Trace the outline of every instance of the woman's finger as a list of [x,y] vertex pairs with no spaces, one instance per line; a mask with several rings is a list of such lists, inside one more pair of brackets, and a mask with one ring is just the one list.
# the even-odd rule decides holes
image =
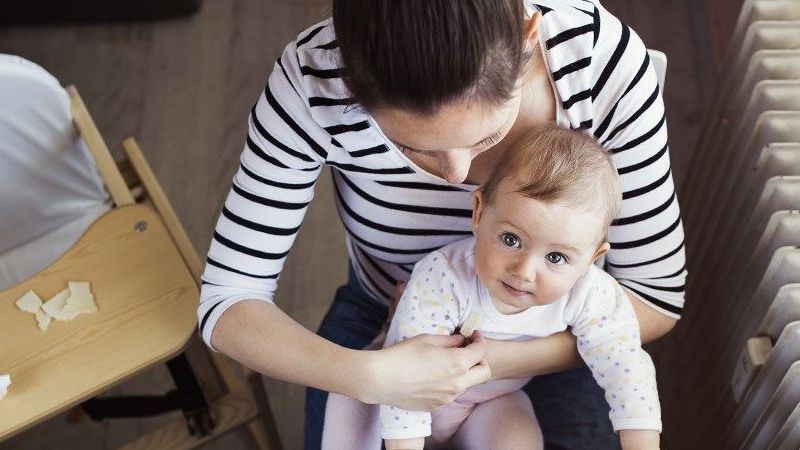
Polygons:
[[465,338],[459,334],[453,335],[423,335],[425,340],[430,344],[438,347],[447,348],[455,348],[462,347],[465,342]]
[[476,365],[485,360],[488,347],[486,340],[480,333],[476,332],[468,344],[462,348],[458,349],[458,353],[465,363],[465,367],[471,367]]
[[491,378],[491,370],[485,360],[483,360],[475,365],[464,375],[463,380],[465,384],[463,389],[465,390],[476,385],[488,382]]
[[470,338],[472,343],[473,342],[486,342],[486,338],[485,337],[479,330],[475,330]]

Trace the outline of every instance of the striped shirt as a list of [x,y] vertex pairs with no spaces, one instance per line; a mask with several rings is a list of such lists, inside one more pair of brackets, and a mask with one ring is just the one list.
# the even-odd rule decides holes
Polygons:
[[[301,33],[280,55],[264,90],[250,114],[248,134],[238,169],[214,232],[204,273],[198,317],[202,337],[209,345],[216,321],[229,306],[243,299],[272,301],[279,275],[313,195],[314,186],[324,165],[331,166],[338,212],[345,229],[349,256],[359,281],[374,298],[385,302],[393,294],[396,281],[407,281],[415,263],[434,250],[471,235],[471,195],[476,186],[452,184],[417,167],[383,133],[369,113],[354,102],[340,77],[339,51],[330,18]],[[682,311],[686,273],[683,229],[671,174],[664,107],[655,72],[640,37],[593,0],[541,0],[536,3],[543,14],[539,33],[558,106],[556,115],[558,124],[591,133],[610,151],[624,190],[620,214],[610,228],[606,271],[655,309],[677,319]]]

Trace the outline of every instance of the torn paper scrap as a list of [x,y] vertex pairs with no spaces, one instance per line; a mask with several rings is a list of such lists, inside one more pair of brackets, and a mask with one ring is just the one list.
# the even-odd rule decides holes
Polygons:
[[82,313],[92,313],[97,311],[97,307],[90,291],[90,287],[88,282],[68,282],[70,294],[62,311],[69,313],[81,314]]
[[36,313],[42,305],[42,301],[39,297],[33,290],[29,290],[21,297],[15,302],[18,308],[25,312],[32,313]]
[[37,321],[38,326],[42,331],[46,331],[51,321],[51,317],[45,312],[41,308],[35,312],[35,316]]
[[4,398],[11,383],[11,379],[10,375],[0,375],[0,401]]
[[85,281],[68,281],[68,288],[59,292],[45,302],[31,289],[16,301],[18,308],[25,312],[34,314],[39,328],[43,331],[47,331],[52,319],[67,321],[71,320],[80,314],[96,312],[98,309],[91,291],[90,283]]
[[57,320],[65,321],[73,319],[78,313],[63,310],[67,303],[67,300],[70,294],[69,288],[68,288],[54,295],[54,296],[43,304],[42,308],[48,315]]

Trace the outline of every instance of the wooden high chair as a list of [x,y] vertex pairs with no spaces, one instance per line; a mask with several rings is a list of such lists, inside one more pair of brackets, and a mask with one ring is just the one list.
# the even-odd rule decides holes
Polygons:
[[[25,281],[0,292],[0,374],[10,374],[13,380],[6,398],[0,401],[0,441],[80,403],[91,417],[123,417],[181,408],[185,416],[123,447],[127,449],[191,449],[239,426],[246,424],[257,448],[276,450],[282,447],[259,375],[251,372],[249,387],[226,357],[210,351],[198,340],[196,310],[203,265],[134,138],[123,141],[126,159],[115,163],[75,87],[68,87],[74,123],[93,157],[115,207],[95,221],[66,253],[44,270]],[[32,315],[18,310],[14,302],[31,288],[45,300],[66,287],[68,281],[89,281],[99,311],[64,322],[53,322],[45,333],[38,329]],[[166,362],[179,388],[164,397],[96,399],[92,397],[154,366]],[[201,376],[198,384],[193,373]]]

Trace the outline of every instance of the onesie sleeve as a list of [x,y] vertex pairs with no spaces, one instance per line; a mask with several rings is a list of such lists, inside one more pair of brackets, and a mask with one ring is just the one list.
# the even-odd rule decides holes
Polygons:
[[585,304],[572,325],[572,332],[577,338],[578,351],[592,372],[597,383],[604,389],[606,399],[611,408],[609,416],[615,431],[626,429],[644,429],[662,431],[661,416],[654,366],[650,357],[642,348],[636,315],[622,287],[611,277],[603,272],[598,280],[586,293]]
[[[466,309],[466,302],[458,292],[458,281],[444,255],[438,252],[434,252],[418,262],[415,267],[392,320],[384,347],[389,347],[399,342],[421,334],[451,335],[462,321],[461,317]],[[429,436],[431,432],[431,413],[424,411],[409,411],[387,405],[380,405],[381,434],[383,439],[408,439]]]

